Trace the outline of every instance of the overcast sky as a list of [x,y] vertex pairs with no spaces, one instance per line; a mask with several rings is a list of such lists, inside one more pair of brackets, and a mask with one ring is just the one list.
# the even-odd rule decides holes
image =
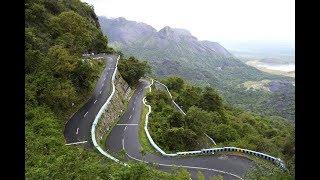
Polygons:
[[200,40],[207,40],[216,41],[225,44],[248,42],[285,43],[289,43],[294,44],[295,28],[295,4],[294,0],[157,0],[81,0],[93,5],[97,15],[111,18],[124,17],[127,19],[145,23],[150,25],[159,30],[167,25],[174,28],[183,28],[188,30]]

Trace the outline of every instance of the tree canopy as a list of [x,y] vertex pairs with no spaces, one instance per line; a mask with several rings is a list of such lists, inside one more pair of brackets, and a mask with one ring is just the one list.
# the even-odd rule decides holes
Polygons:
[[210,136],[217,143],[217,147],[228,146],[233,146],[263,152],[282,159],[289,164],[290,172],[292,176],[294,173],[294,128],[292,124],[285,119],[274,117],[269,117],[257,115],[240,109],[236,109],[229,105],[223,104],[223,100],[216,90],[211,87],[198,87],[183,81],[180,81],[178,77],[173,77],[162,80],[168,87],[178,104],[180,104],[186,113],[185,117],[175,109],[168,94],[162,89],[157,89],[155,85],[151,92],[147,94],[147,100],[152,107],[149,124],[151,133],[154,140],[160,147],[167,151],[172,152],[192,150],[198,150],[204,148],[210,148],[201,145],[205,137],[204,133]]
[[[189,179],[190,175],[179,169],[178,176],[162,172],[144,164],[133,163],[129,168],[113,162],[94,151],[75,146],[66,146],[63,135],[64,125],[69,118],[87,99],[93,90],[94,85],[105,65],[104,61],[81,57],[83,53],[93,52],[98,53],[102,52],[111,53],[112,49],[107,46],[107,38],[102,35],[97,18],[91,6],[78,0],[25,0],[25,7],[25,114],[26,118],[25,133],[25,179],[131,179]],[[144,66],[136,61],[134,65],[139,65],[139,69]],[[140,71],[137,76],[143,76]]]
[[124,79],[131,87],[136,86],[140,78],[151,72],[151,68],[146,61],[140,61],[134,57],[130,56],[132,57],[130,57],[126,59],[122,57],[119,62],[118,66],[120,74],[121,74]]

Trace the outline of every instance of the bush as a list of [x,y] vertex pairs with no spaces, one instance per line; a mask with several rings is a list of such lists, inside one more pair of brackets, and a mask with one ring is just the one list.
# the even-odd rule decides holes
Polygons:
[[129,57],[128,59],[120,59],[118,67],[120,73],[126,82],[132,87],[136,86],[140,78],[151,72],[151,68],[147,63],[146,61],[141,62],[133,57]]

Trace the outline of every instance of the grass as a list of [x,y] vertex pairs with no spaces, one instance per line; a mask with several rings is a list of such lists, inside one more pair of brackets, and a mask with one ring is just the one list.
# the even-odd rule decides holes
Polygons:
[[157,154],[158,153],[151,145],[144,130],[145,122],[145,118],[148,111],[148,109],[144,104],[143,106],[140,119],[139,126],[139,133],[138,131],[139,140],[141,147],[141,151],[145,151],[153,154]]
[[99,142],[99,144],[102,148],[103,150],[106,146],[106,141],[108,136],[112,130],[113,128],[121,118],[120,117],[122,117],[123,113],[122,115],[114,121],[113,121],[109,127],[109,130],[104,134],[102,138]]
[[204,135],[203,136],[199,138],[198,142],[199,142],[198,148],[200,149],[205,148],[215,148],[216,146],[209,138]]
[[249,170],[247,172],[245,175],[245,179],[251,180],[256,179],[269,179],[267,178],[278,179],[274,176],[281,177],[281,179],[293,179],[293,177],[289,175],[289,173],[281,170],[280,167],[277,166],[271,162],[257,157],[251,156],[246,156],[247,158],[251,160],[255,163],[255,167],[253,167]]
[[[99,144],[102,148],[103,150],[105,146],[106,148],[106,142],[108,135],[109,135],[113,128],[118,122],[122,117],[125,112],[125,110],[124,110],[115,121],[113,121],[109,127],[109,130],[104,134],[102,138],[99,142]],[[125,109],[127,109],[129,100],[127,102],[126,99],[124,103]],[[102,119],[105,118],[105,113],[106,113],[105,111],[102,115],[103,118],[100,120],[98,121],[101,122]],[[97,125],[102,124],[100,123]]]

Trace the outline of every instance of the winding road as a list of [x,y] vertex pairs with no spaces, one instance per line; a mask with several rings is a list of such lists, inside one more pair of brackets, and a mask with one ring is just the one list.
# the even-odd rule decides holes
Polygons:
[[89,147],[89,148],[93,147],[91,139],[91,127],[95,117],[100,109],[106,101],[110,94],[111,88],[111,80],[113,72],[114,72],[118,55],[108,55],[100,54],[92,57],[102,57],[106,62],[106,66],[96,84],[96,86],[91,97],[71,118],[65,125],[64,135],[67,143],[67,145],[78,144],[85,144],[85,147]]
[[241,179],[249,168],[253,165],[251,161],[243,157],[226,155],[202,156],[169,157],[153,154],[147,152],[143,157],[140,152],[141,146],[139,142],[138,134],[140,117],[143,104],[142,102],[146,88],[149,84],[149,82],[145,80],[141,80],[138,85],[129,103],[126,111],[115,127],[111,131],[106,141],[106,148],[110,154],[115,154],[124,149],[128,157],[133,160],[142,161],[159,164],[159,168],[166,171],[170,171],[173,165],[187,168],[191,174],[194,180],[198,171],[201,171],[207,179],[211,176],[216,175],[222,175],[226,179]]
[[[171,171],[173,166],[180,166],[188,169],[191,174],[193,179],[195,179],[198,171],[200,171],[205,175],[206,179],[213,175],[222,175],[226,179],[242,179],[246,171],[253,165],[251,161],[243,157],[220,155],[209,156],[179,157],[167,157],[156,154],[146,153],[143,157],[140,151],[141,147],[138,136],[139,124],[142,109],[144,105],[142,101],[145,95],[146,87],[151,83],[145,80],[140,80],[138,85],[134,93],[129,102],[128,107],[124,114],[110,133],[106,141],[106,148],[108,152],[114,155],[124,149],[128,159],[158,164],[160,169],[166,171]],[[66,140],[67,145],[84,144],[84,147],[93,148],[90,131],[91,131],[92,124],[98,112],[107,100],[111,93],[112,80],[112,76],[114,72],[118,56],[116,55],[97,55],[94,57],[101,57],[105,60],[107,64],[98,81],[91,97],[71,118],[65,125],[64,135]]]

